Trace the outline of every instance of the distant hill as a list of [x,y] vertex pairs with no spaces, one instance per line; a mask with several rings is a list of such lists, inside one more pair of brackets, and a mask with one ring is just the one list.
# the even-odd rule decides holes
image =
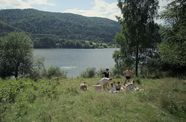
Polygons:
[[4,10],[0,10],[0,26],[1,28],[0,33],[1,35],[12,31],[24,31],[30,33],[32,36],[34,41],[35,47],[41,48],[60,47],[66,47],[63,45],[68,45],[68,47],[72,47],[73,44],[74,48],[78,47],[79,46],[83,43],[85,47],[88,45],[92,44],[94,47],[96,43],[109,44],[113,42],[113,38],[117,32],[119,32],[120,28],[119,24],[116,22],[108,19],[95,17],[87,17],[79,15],[67,13],[58,13],[41,11],[33,9],[6,9]]

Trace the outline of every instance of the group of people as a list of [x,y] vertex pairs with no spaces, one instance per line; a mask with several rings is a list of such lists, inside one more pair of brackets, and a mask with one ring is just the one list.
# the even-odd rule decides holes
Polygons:
[[[109,69],[106,69],[103,73],[104,77],[95,85],[92,86],[94,86],[96,91],[102,91],[100,90],[108,91],[112,93],[116,93],[123,90],[129,90],[134,89],[134,83],[132,79],[131,81],[131,78],[133,74],[133,72],[132,71],[128,69],[123,72],[123,76],[124,75],[126,79],[123,83],[119,82],[117,82],[117,83],[113,81],[112,83],[112,78],[110,78],[110,74]],[[80,88],[82,91],[86,91],[88,89],[88,85],[84,82],[80,84]]]
[[131,80],[131,78],[133,74],[133,73],[132,71],[128,69],[123,72],[123,76],[124,75],[126,79],[123,83],[119,82],[115,83],[116,82],[112,82],[112,78],[110,78],[110,74],[109,69],[105,69],[107,70],[104,72],[103,71],[104,77],[99,81],[100,85],[104,88],[102,89],[106,91],[107,90],[112,93],[116,93],[122,90],[127,90],[131,89],[134,83],[133,84],[133,80]]

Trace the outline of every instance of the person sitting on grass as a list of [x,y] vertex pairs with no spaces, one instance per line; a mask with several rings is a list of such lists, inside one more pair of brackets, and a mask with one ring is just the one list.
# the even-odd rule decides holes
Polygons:
[[111,93],[116,93],[117,91],[116,92],[116,88],[114,84],[115,83],[111,83],[111,89],[108,91]]
[[85,91],[89,90],[88,89],[88,87],[86,83],[86,82],[84,82],[80,84],[80,90]]
[[120,91],[121,90],[121,86],[120,82],[117,82],[116,89],[116,91]]

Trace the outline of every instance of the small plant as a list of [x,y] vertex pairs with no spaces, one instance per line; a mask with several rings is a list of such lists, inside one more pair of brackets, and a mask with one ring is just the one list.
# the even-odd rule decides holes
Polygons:
[[100,69],[96,72],[96,76],[101,77],[103,77],[103,72],[106,70],[102,69]]
[[137,83],[139,86],[141,83],[141,79],[136,77],[135,79],[134,77],[134,83]]
[[83,72],[81,73],[81,77],[86,78],[90,78],[95,77],[96,73],[96,69],[94,68],[88,68]]
[[30,71],[30,76],[29,77],[34,80],[36,80],[40,79],[45,76],[46,76],[46,71],[44,63],[44,58],[39,58],[41,57],[37,58],[39,57],[34,57],[34,60],[31,72]]
[[52,66],[48,68],[47,72],[47,76],[48,78],[57,77],[66,77],[66,72],[62,71],[59,67],[54,67]]

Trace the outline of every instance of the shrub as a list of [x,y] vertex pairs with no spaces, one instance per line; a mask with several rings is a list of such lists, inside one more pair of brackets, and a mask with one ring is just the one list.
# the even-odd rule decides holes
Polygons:
[[122,76],[122,75],[121,71],[122,73],[121,69],[118,69],[115,67],[112,69],[111,70],[112,77],[119,78],[123,77]]
[[103,77],[103,73],[105,70],[101,68],[102,69],[100,69],[96,72],[96,76],[101,77]]
[[90,78],[95,77],[96,73],[96,69],[94,68],[88,68],[83,72],[81,73],[81,77],[86,78]]
[[65,79],[66,75],[66,72],[62,71],[59,67],[56,67],[52,66],[48,68],[47,72],[47,76],[48,78],[57,77],[64,77]]
[[18,33],[19,32],[13,32],[11,33],[10,33],[6,36],[2,38],[0,38],[0,77],[4,78],[12,76],[15,76],[16,78],[21,75],[22,76],[23,76],[27,75],[30,71],[32,67],[32,41],[29,36],[22,32]]
[[40,79],[45,76],[46,76],[46,70],[44,64],[44,58],[40,58],[34,57],[34,59],[32,69],[29,76],[31,79],[36,80]]
[[141,83],[141,79],[137,77],[135,78],[134,79],[134,83],[137,83],[139,86]]

